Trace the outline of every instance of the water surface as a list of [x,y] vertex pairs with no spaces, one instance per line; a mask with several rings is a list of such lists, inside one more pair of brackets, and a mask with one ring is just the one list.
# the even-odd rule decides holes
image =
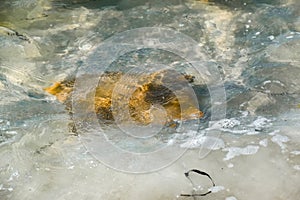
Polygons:
[[[186,199],[179,194],[193,192],[193,186],[184,176],[184,172],[193,168],[204,170],[212,176],[217,186],[210,195],[202,199],[289,199],[293,200],[300,196],[300,140],[299,131],[300,109],[300,21],[299,12],[300,6],[297,0],[252,0],[204,1],[144,1],[128,0],[106,1],[74,0],[64,1],[38,0],[5,0],[0,5],[0,178],[0,199],[129,199]],[[167,27],[185,34],[194,39],[205,52],[203,62],[218,68],[225,87],[227,108],[226,119],[212,123],[212,127],[208,128],[210,118],[208,114],[201,122],[200,130],[173,131],[163,139],[164,144],[176,144],[174,151],[189,147],[188,151],[178,160],[171,165],[157,172],[138,175],[119,172],[105,166],[89,153],[77,135],[70,131],[71,119],[64,105],[42,89],[77,73],[77,69],[89,64],[88,59],[100,43],[120,32],[142,27]],[[188,69],[187,63],[168,52],[144,50],[132,53],[121,58],[110,67],[117,69],[146,62],[158,61],[176,68]],[[194,192],[202,192],[211,187],[205,178],[194,176]],[[209,114],[209,95],[204,88],[203,98],[199,105]]]

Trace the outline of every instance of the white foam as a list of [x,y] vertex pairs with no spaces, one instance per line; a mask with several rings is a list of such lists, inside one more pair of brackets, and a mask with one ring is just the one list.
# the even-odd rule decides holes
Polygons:
[[196,148],[203,147],[207,149],[213,150],[217,150],[223,148],[224,148],[225,145],[223,140],[219,138],[215,137],[207,136],[198,136],[194,138],[192,138],[186,142],[180,145],[181,148],[189,148],[191,149]]
[[230,163],[226,166],[229,168],[233,168],[234,166],[234,164]]
[[297,150],[295,151],[290,152],[291,154],[296,155],[300,155],[300,151]]
[[225,129],[220,129],[223,131],[235,134],[246,134],[251,135],[253,133],[255,133],[248,130],[239,130]]
[[242,113],[241,111],[242,116],[243,117],[241,118],[246,117],[249,115],[249,111],[243,111]]
[[237,198],[233,196],[229,196],[231,197],[226,197],[225,200],[237,200]]
[[272,136],[276,135],[275,134],[280,132],[280,130],[275,130],[269,133],[267,134],[271,136]]
[[251,145],[249,145],[243,148],[237,147],[230,147],[223,150],[224,151],[228,151],[227,155],[226,156],[223,160],[229,160],[237,156],[244,155],[251,155],[257,153],[258,149],[259,151],[259,146]]
[[266,80],[268,81],[264,81],[263,84],[264,85],[271,83],[271,80]]
[[296,170],[300,171],[300,165],[295,165],[292,167]]
[[282,86],[285,86],[281,81],[277,80],[273,80],[274,83],[277,83]]
[[274,135],[271,139],[271,141],[279,145],[282,150],[286,148],[286,146],[287,145],[283,144],[287,142],[291,140],[286,136],[277,134],[278,135]]
[[256,36],[260,34],[262,32],[256,32],[255,34]]
[[[258,116],[252,123],[245,125],[243,121],[240,121],[234,118],[224,119],[217,121],[213,122],[211,126],[205,130],[207,131],[214,130],[219,130],[223,132],[228,132],[233,134],[237,134],[244,135],[242,134],[249,135],[256,135],[260,134],[262,129],[271,126],[273,120],[260,116]],[[244,118],[250,113],[248,112],[243,112],[242,114],[242,118]],[[277,131],[277,129],[274,133],[274,135]]]
[[215,186],[213,187],[212,187],[208,190],[211,191],[212,193],[216,193],[225,189],[225,187],[223,186]]
[[240,125],[240,121],[234,118],[229,118],[231,119],[223,119],[216,122],[212,124],[210,128],[206,129],[208,130],[215,129],[219,129],[226,128],[226,129],[235,127],[236,126]]
[[248,132],[247,130],[247,135],[257,135],[261,132],[253,130],[249,130]]
[[262,128],[268,126],[271,121],[271,120],[261,116],[257,116],[259,117],[249,125],[252,126],[256,128],[257,129]]
[[268,145],[268,139],[264,139],[260,141],[259,140],[259,144],[264,147],[267,147]]
[[9,179],[7,180],[10,181],[14,180],[14,178],[18,178],[19,176],[19,172],[17,171],[13,173],[12,173]]

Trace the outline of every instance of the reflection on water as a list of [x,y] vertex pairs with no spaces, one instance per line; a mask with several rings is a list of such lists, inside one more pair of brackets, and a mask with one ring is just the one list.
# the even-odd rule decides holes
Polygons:
[[[180,0],[158,1],[118,0],[113,1],[71,0],[66,1],[54,0],[3,0],[0,6],[0,193],[0,199],[171,199],[183,199],[178,194],[193,191],[190,185],[182,174],[190,168],[200,168],[210,173],[221,190],[204,198],[213,199],[295,199],[300,195],[299,187],[300,173],[300,138],[299,134],[300,96],[300,31],[299,2],[295,0],[248,0],[208,1]],[[139,175],[125,174],[107,168],[89,154],[80,141],[70,130],[71,119],[65,109],[54,97],[45,93],[44,88],[75,74],[77,68],[86,65],[87,58],[101,42],[115,34],[130,29],[153,26],[168,27],[192,37],[206,52],[205,62],[218,66],[226,90],[227,106],[227,119],[213,123],[211,128],[207,128],[209,117],[203,119],[203,127],[198,132],[190,131],[172,133],[170,137],[166,138],[167,143],[191,148],[183,157],[169,167],[155,173]],[[175,68],[185,64],[174,60],[169,55],[160,51],[148,54],[145,50],[144,54],[134,55],[115,65],[124,66],[154,60],[159,60]],[[208,113],[207,101],[201,101],[202,105]],[[196,185],[205,184],[202,180],[195,179]]]

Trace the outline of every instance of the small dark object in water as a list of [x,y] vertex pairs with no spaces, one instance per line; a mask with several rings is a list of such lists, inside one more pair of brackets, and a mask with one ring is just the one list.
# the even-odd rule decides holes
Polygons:
[[[192,184],[192,181],[189,176],[190,172],[194,172],[201,175],[206,176],[211,180],[213,186],[214,188],[215,184],[213,180],[210,175],[205,172],[201,171],[197,169],[192,169],[187,172],[183,174],[191,181]],[[200,194],[180,194],[180,196],[185,197],[192,197],[201,196],[205,196],[211,193],[211,191],[208,191],[208,192]]]
[[21,34],[18,32],[8,28],[0,25],[0,35],[3,34],[5,34],[9,36],[15,36],[21,40],[25,41],[29,43],[31,43],[30,37],[29,39],[26,35],[22,34]]

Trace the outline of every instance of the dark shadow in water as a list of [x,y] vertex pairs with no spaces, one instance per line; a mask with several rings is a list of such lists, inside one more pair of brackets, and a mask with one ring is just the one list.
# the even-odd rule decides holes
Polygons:
[[161,4],[166,5],[177,5],[182,4],[187,1],[185,0],[170,0],[166,1],[156,0],[53,0],[53,5],[66,8],[71,8],[83,6],[89,9],[103,9],[106,7],[113,6],[117,8],[119,10],[125,10],[133,8],[138,6],[147,5],[151,8],[151,5],[157,5]]
[[71,8],[83,6],[89,9],[97,9],[110,6],[117,6],[118,4],[121,0],[53,0],[52,4],[57,7]]
[[209,2],[213,3],[222,7],[233,10],[234,9],[251,10],[255,9],[255,7],[260,7],[258,6],[266,4],[275,5],[279,5],[281,1],[279,0],[209,0]]

